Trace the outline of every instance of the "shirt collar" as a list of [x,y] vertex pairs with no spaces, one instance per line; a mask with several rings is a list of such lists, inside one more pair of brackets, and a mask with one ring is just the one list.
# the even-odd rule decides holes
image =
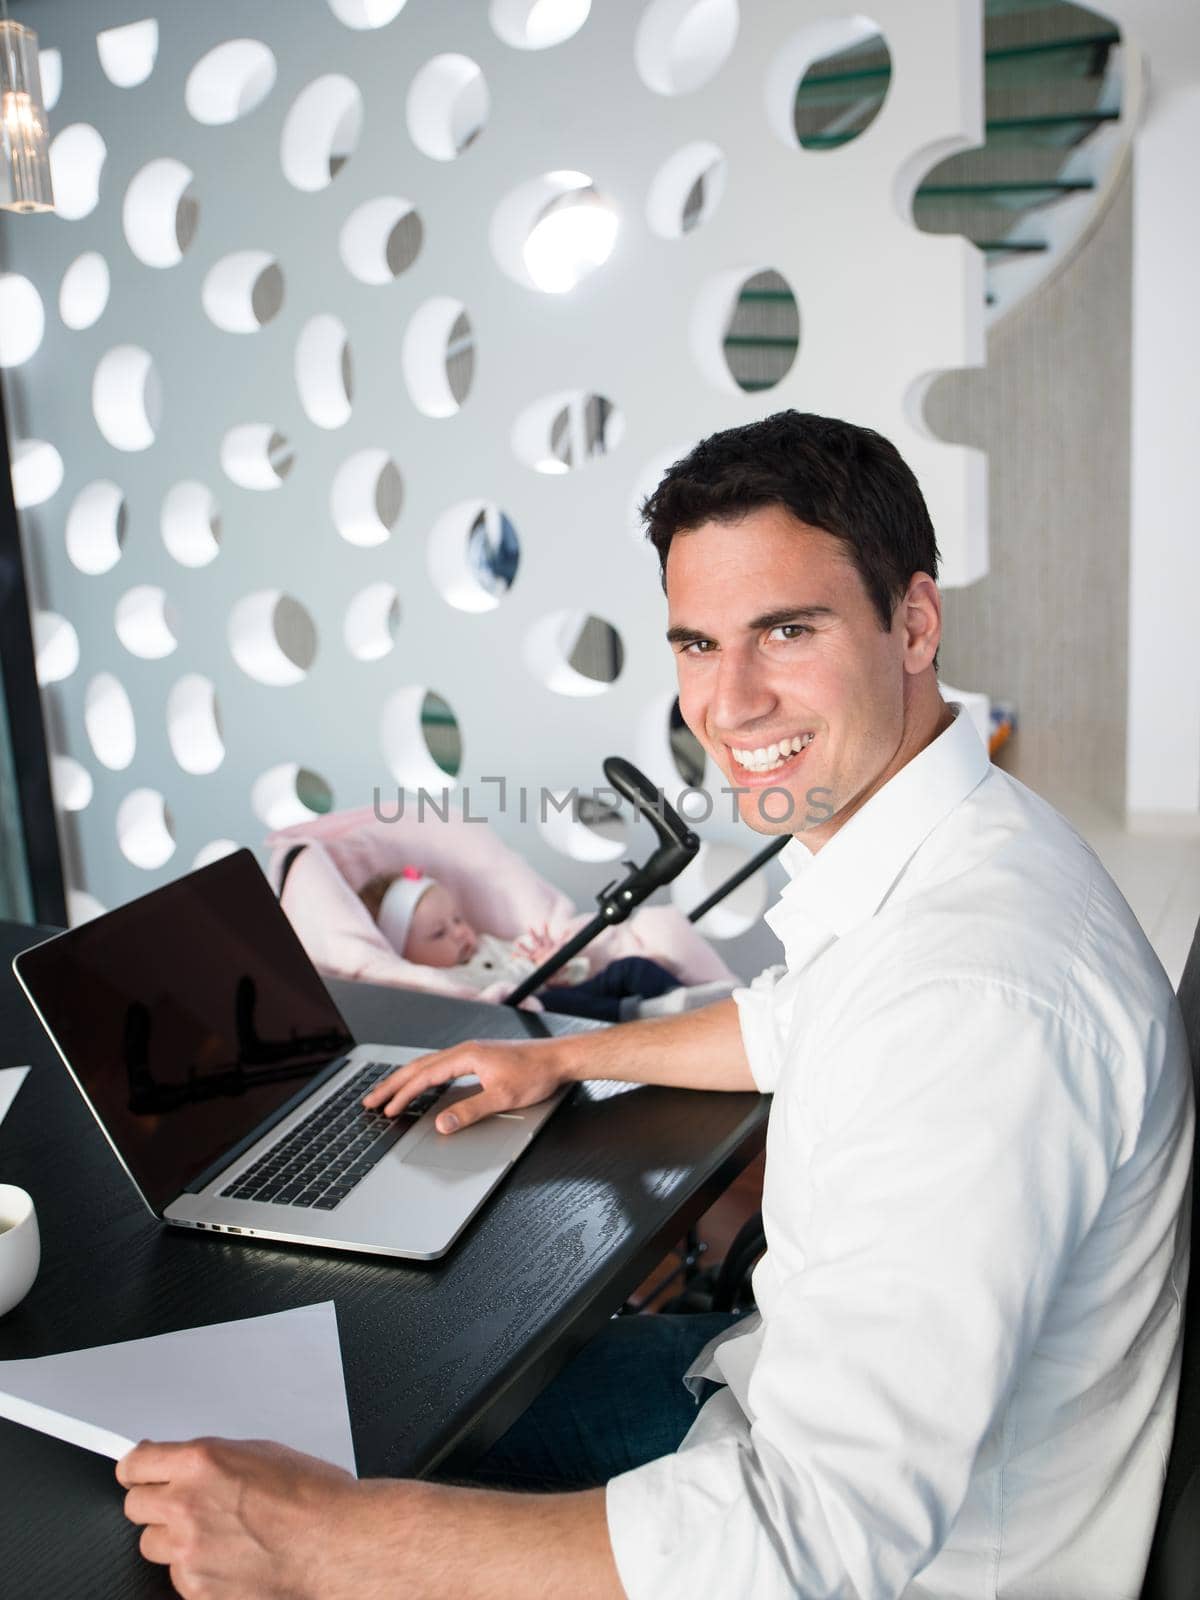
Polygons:
[[957,703],[951,703],[953,722],[890,779],[815,855],[796,837],[782,851],[779,858],[791,878],[776,905],[765,915],[769,926],[787,943],[782,927],[797,913],[841,937],[874,915],[919,847],[943,819],[956,808],[987,774],[991,761],[968,713]]

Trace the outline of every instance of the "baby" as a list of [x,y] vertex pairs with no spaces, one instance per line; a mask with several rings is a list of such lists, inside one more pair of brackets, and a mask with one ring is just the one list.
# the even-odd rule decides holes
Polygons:
[[[407,961],[431,967],[455,969],[455,977],[479,991],[501,980],[514,987],[537,968],[558,946],[545,929],[532,931],[519,940],[509,942],[475,929],[463,916],[457,899],[446,886],[409,865],[396,877],[376,876],[360,889],[360,897],[389,942]],[[555,985],[574,985],[588,978],[587,958],[579,956],[568,961],[547,981]]]

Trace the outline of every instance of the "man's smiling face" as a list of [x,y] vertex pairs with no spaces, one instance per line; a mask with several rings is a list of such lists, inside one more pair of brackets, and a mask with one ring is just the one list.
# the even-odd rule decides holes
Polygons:
[[941,627],[934,580],[916,575],[887,632],[842,540],[802,523],[781,506],[766,506],[730,522],[710,522],[672,539],[666,565],[670,641],[676,653],[682,717],[739,794],[741,818],[760,833],[802,833],[806,845],[815,850],[929,739],[928,715],[915,716],[917,673],[927,691],[920,699],[927,714],[932,660]]

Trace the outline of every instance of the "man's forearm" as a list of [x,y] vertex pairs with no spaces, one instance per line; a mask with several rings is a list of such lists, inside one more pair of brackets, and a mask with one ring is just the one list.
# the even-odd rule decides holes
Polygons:
[[[607,1531],[604,1489],[556,1494],[522,1494],[422,1484],[383,1482],[366,1487],[380,1489],[379,1525],[405,1530],[397,1544],[405,1548],[411,1569],[397,1550],[404,1579],[390,1592],[399,1597],[452,1597],[457,1600],[623,1600],[625,1592],[619,1580]],[[389,1516],[389,1500],[395,1501],[400,1516]]]
[[562,1036],[557,1042],[567,1076],[577,1080],[607,1079],[710,1090],[753,1091],[756,1087],[746,1056],[735,1003],[731,998],[680,1016],[625,1023],[600,1032]]

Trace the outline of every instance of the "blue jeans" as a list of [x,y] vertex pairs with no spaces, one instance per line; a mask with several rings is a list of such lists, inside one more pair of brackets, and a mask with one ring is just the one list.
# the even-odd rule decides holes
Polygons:
[[628,998],[652,998],[679,987],[679,979],[658,963],[645,957],[623,957],[614,961],[592,977],[574,985],[547,986],[538,991],[538,997],[546,1011],[611,1022],[621,1021],[622,1001]]
[[601,1486],[614,1476],[675,1451],[694,1422],[700,1405],[681,1380],[703,1346],[738,1320],[731,1312],[691,1315],[639,1315],[612,1319],[551,1383],[491,1450],[469,1471],[473,1483],[531,1489],[578,1489]]

